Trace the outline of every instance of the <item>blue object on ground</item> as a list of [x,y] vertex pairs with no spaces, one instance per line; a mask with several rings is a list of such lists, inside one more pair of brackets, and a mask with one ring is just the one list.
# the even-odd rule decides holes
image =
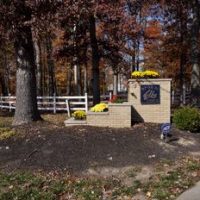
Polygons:
[[162,134],[166,136],[168,136],[170,132],[171,128],[171,124],[169,123],[164,123],[166,124],[162,124],[161,129]]
[[161,127],[161,137],[160,138],[166,142],[168,137],[172,136],[171,135],[170,132],[171,128],[171,124],[169,123],[164,123],[166,124],[162,124]]

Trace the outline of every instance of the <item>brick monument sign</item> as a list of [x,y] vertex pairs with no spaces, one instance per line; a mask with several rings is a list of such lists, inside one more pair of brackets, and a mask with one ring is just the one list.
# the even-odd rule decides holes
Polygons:
[[170,122],[171,114],[171,79],[161,79],[157,78],[155,79],[130,79],[128,82],[128,101],[132,106],[132,120],[136,122],[158,123],[168,123]]

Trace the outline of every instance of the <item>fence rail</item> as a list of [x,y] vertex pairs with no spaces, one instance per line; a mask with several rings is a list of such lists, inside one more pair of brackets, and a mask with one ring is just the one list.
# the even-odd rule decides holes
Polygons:
[[[38,96],[37,98],[38,110],[47,111],[53,111],[51,112],[55,113],[58,111],[64,111],[68,112],[69,117],[70,115],[70,111],[83,110],[87,112],[89,107],[93,106],[92,105],[93,96],[89,96],[86,92],[84,96]],[[15,110],[16,104],[16,96],[10,96],[12,95],[8,96],[0,96],[0,109],[7,109],[10,111]],[[105,102],[105,103],[109,102],[112,98],[112,94],[111,93],[107,95],[101,95],[101,102]],[[125,101],[127,101],[127,94],[120,94],[117,96]]]
[[183,90],[183,92],[182,94],[180,90],[173,90],[171,96],[172,102],[172,106],[178,106],[182,103],[183,105],[187,105],[191,103],[191,90]]
[[[38,109],[42,111],[53,111],[51,112],[55,113],[58,111],[62,111],[67,112],[70,117],[70,111],[83,110],[87,112],[89,107],[93,106],[92,105],[93,96],[88,96],[86,92],[84,96],[39,96],[37,97]],[[173,106],[179,106],[181,101],[184,105],[190,104],[191,92],[190,90],[184,90],[183,95],[180,94],[182,93],[178,90],[175,91],[172,91],[171,98],[172,107]],[[8,96],[0,96],[0,109],[6,109],[10,111],[15,110],[16,102],[16,96],[10,96],[12,95]],[[112,98],[112,94],[111,93],[106,95],[101,95],[101,102],[105,102],[105,103],[109,102]],[[118,98],[122,99],[127,102],[127,94],[120,94],[119,93]]]
[[[69,117],[70,115],[70,111],[81,110],[88,111],[88,97],[87,93],[83,96],[38,96],[37,99],[38,108],[39,110],[48,111],[53,111],[53,113],[56,113],[58,111],[64,111],[68,112]],[[0,96],[0,108],[3,109],[7,109],[10,111],[15,110],[16,104],[16,97],[14,96]]]

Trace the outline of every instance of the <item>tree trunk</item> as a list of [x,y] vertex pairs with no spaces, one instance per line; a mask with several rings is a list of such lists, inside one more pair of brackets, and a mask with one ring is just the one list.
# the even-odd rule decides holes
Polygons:
[[137,37],[136,46],[136,69],[138,72],[140,65],[140,37]]
[[43,95],[42,84],[42,70],[41,55],[41,49],[39,41],[36,37],[34,38],[33,39],[35,56],[35,60],[36,68],[37,69],[36,72],[37,89],[37,94],[38,96],[42,96]]
[[135,65],[135,59],[136,61],[135,54],[135,49],[134,51],[134,55],[132,55],[132,60],[131,65],[132,63],[131,68],[131,72],[134,72],[136,70]]
[[68,67],[67,72],[67,84],[66,91],[66,95],[69,96],[71,95],[72,81],[72,71],[71,67],[72,66]]
[[87,62],[87,48],[85,48],[84,51],[84,60],[82,68],[83,66],[83,77],[82,75],[83,79],[82,77],[83,81],[82,79],[82,85],[83,95],[86,93],[88,93],[88,75],[87,71],[88,67]]
[[9,94],[9,72],[7,58],[7,53],[5,48],[2,52],[3,54],[3,59],[2,57],[3,61],[2,72],[0,75],[0,82],[2,90],[3,97],[4,96],[8,96]]
[[47,73],[48,75],[47,70],[47,57],[46,59],[47,55],[46,57],[47,52],[46,47],[46,42],[42,41],[44,42],[41,42],[42,46],[41,44],[41,53],[42,69],[42,84],[43,88],[42,89],[42,93],[43,95],[47,95],[48,97],[48,82],[47,77],[48,79]]
[[47,56],[48,67],[49,77],[49,96],[52,96],[57,93],[56,90],[56,85],[55,74],[55,70],[54,61],[52,57],[52,42],[50,36],[47,36],[46,40]]
[[184,96],[184,92],[185,78],[185,72],[184,74],[185,70],[186,62],[186,58],[187,58],[184,52],[182,50],[180,58],[180,77],[179,75],[180,79],[180,84],[179,82],[180,86],[180,92],[181,96],[180,101],[182,102],[180,102],[182,106],[184,103],[184,98],[183,100]]
[[14,118],[13,125],[19,125],[29,123],[33,121],[41,120],[41,118],[37,108],[36,84],[35,70],[34,53],[32,37],[31,28],[28,26],[23,26],[16,34],[15,48],[16,52],[17,60],[17,70],[16,77],[17,75],[16,97],[16,109]]
[[181,105],[183,105],[185,101],[184,98],[185,94],[184,96],[185,79],[185,72],[187,61],[187,39],[186,41],[187,35],[187,16],[185,16],[185,13],[182,13],[183,11],[181,7],[180,8],[179,14],[180,22],[180,41],[181,45],[180,54],[180,59],[179,76],[180,80],[179,85],[181,97],[180,100]]
[[113,98],[116,98],[118,93],[118,73],[114,73],[114,77],[113,86]]
[[81,95],[81,87],[80,72],[80,65],[79,64],[75,64],[74,67],[74,85],[75,89],[74,87],[75,95],[79,95],[77,96]]
[[92,68],[93,78],[92,82],[93,88],[93,103],[94,105],[100,103],[100,82],[99,78],[100,74],[99,69],[99,64],[100,58],[99,53],[98,44],[96,36],[96,23],[95,18],[92,14],[90,17],[90,36],[92,52]]
[[199,100],[200,102],[199,96],[200,98],[200,72],[199,57],[200,53],[199,48],[199,40],[200,22],[200,13],[199,15],[200,10],[199,5],[200,7],[198,0],[193,0],[192,3],[192,7],[193,17],[191,35],[191,54],[192,72],[191,81],[192,95],[192,99],[196,101],[196,103],[200,103]]
[[4,55],[4,67],[5,65],[4,73],[4,77],[6,89],[6,95],[9,95],[10,93],[10,71],[8,61],[7,52],[5,52]]
[[8,92],[5,81],[4,77],[1,75],[0,76],[0,82],[2,91],[1,89],[1,91],[3,96],[8,96]]
[[85,63],[84,66],[84,77],[83,90],[84,94],[88,92],[88,87],[87,80],[88,82],[87,68],[87,63]]

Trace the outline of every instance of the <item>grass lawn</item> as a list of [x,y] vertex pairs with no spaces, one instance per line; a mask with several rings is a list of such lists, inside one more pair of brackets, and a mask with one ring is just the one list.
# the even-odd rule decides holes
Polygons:
[[[4,200],[11,199],[39,199],[43,200],[60,199],[84,199],[88,200],[97,199],[130,199],[135,196],[141,195],[147,199],[157,199],[161,200],[166,199],[174,199],[181,193],[193,185],[200,177],[200,164],[198,159],[185,158],[178,162],[169,164],[164,163],[160,163],[154,175],[147,182],[143,183],[138,180],[133,180],[132,184],[128,186],[122,183],[124,182],[116,177],[108,178],[79,178],[53,171],[48,173],[40,172],[17,172],[8,174],[4,173],[0,173],[0,199]],[[173,169],[171,171],[169,165],[173,165]]]
[[119,199],[125,200],[134,199],[156,199],[160,200],[171,199],[176,199],[177,196],[200,180],[200,150],[199,146],[200,136],[178,131],[174,129],[175,140],[168,144],[163,144],[159,137],[159,128],[155,125],[139,125],[130,129],[117,129],[89,127],[77,127],[69,128],[63,127],[63,122],[67,116],[62,114],[54,115],[44,115],[45,122],[36,123],[14,129],[11,125],[12,119],[12,115],[8,115],[3,113],[0,117],[0,199],[4,200],[11,199],[35,199],[39,200],[64,199],[78,200]]

